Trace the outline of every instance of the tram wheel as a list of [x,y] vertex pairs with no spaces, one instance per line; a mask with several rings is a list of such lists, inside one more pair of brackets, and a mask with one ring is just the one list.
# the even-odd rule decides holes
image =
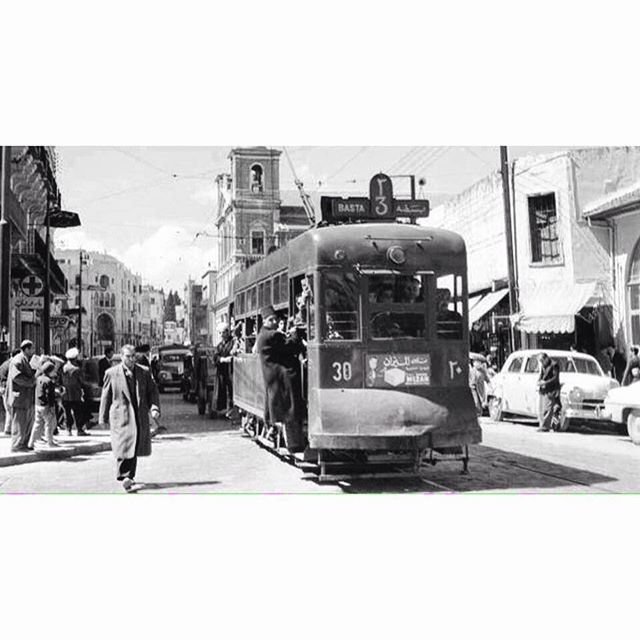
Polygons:
[[489,401],[489,415],[492,420],[498,422],[502,420],[504,416],[503,405],[502,398],[492,396]]
[[636,445],[640,445],[640,410],[632,410],[627,419],[627,429],[628,433],[631,438],[632,442]]

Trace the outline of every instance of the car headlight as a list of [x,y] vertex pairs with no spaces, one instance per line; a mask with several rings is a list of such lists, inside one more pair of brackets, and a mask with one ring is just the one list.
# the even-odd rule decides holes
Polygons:
[[569,392],[568,397],[570,402],[578,404],[582,402],[584,395],[583,390],[578,387],[573,387]]
[[160,372],[160,378],[165,379],[167,379],[169,376],[168,372],[164,371]]

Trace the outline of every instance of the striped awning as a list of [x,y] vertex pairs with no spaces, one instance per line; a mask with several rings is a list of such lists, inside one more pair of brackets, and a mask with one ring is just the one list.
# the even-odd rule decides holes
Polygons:
[[514,324],[515,328],[528,333],[573,333],[575,329],[575,315],[585,306],[593,306],[605,302],[600,290],[600,286],[598,282],[578,283],[556,282],[552,283],[540,283],[529,295],[521,296],[520,300],[522,309],[521,314]]

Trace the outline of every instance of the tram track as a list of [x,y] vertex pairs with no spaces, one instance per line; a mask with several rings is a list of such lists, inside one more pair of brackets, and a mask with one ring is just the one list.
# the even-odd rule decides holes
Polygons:
[[[592,483],[581,481],[564,475],[542,470],[516,462],[500,460],[498,464],[504,468],[516,469],[562,482],[568,485],[581,486],[586,488],[595,493],[611,494],[615,495],[621,492],[597,486]],[[458,488],[446,485],[426,478],[421,473],[418,478],[422,483],[427,484],[444,491],[460,493],[466,491],[458,487]],[[489,489],[466,489],[470,492],[477,491],[485,491]],[[473,469],[470,473],[471,476],[475,475]],[[421,471],[426,470],[428,467],[422,467]],[[501,490],[497,486],[494,490]],[[536,489],[533,485],[530,489]]]

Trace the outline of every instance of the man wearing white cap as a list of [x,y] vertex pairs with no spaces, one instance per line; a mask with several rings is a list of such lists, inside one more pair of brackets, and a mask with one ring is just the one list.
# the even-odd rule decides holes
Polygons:
[[34,370],[30,367],[30,359],[33,354],[33,342],[24,339],[20,346],[20,352],[12,358],[7,381],[6,398],[6,403],[11,413],[11,452],[19,452],[33,450],[28,445],[32,425],[34,420],[35,392],[36,379]]
[[62,381],[65,392],[63,398],[63,403],[65,410],[68,433],[72,436],[72,424],[75,424],[78,437],[88,435],[84,428],[83,395],[83,383],[82,374],[77,361],[79,356],[79,350],[76,348],[70,348],[64,356],[68,359],[63,368],[62,375]]

